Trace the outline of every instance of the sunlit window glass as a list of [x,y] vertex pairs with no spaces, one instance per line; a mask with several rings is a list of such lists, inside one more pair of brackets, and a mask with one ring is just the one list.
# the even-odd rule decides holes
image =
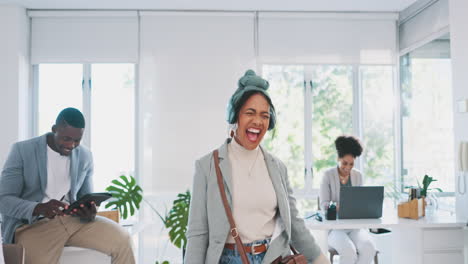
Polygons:
[[103,191],[110,183],[114,179],[123,174],[133,174],[135,161],[135,107],[134,103],[135,99],[135,88],[134,64],[93,64],[91,68],[92,76],[92,82],[91,95],[92,99],[91,122],[92,129],[91,134],[91,146],[94,158],[94,186],[97,191]]
[[82,111],[82,91],[83,69],[82,64],[40,64],[38,67],[38,129],[39,136],[45,133],[51,131],[51,127],[55,122],[56,117],[61,110],[67,107],[74,107]]
[[268,65],[263,67],[263,77],[270,82],[270,87],[269,92],[277,112],[277,124],[275,129],[267,133],[263,142],[265,147],[286,164],[291,184],[293,188],[303,188],[305,174],[304,151],[305,147],[304,142],[304,67],[300,66],[282,66]]
[[360,68],[360,74],[362,86],[362,101],[363,121],[362,119],[364,151],[362,156],[363,162],[363,167],[362,169],[366,185],[383,185],[391,188],[394,181],[394,115],[394,103],[393,70],[392,66],[365,66]]
[[353,89],[352,66],[328,66],[314,66],[312,69],[312,141],[313,166],[314,175],[313,182],[313,186],[317,189],[320,185],[324,170],[337,164],[337,157],[334,142],[338,136],[352,133],[352,125]]
[[421,182],[422,178],[426,174],[439,180],[430,187],[439,187],[446,192],[454,192],[454,162],[453,113],[451,72],[450,47],[448,40],[434,40],[434,41],[416,50],[401,58],[401,93],[402,105],[401,109],[402,129],[402,177],[404,185],[417,185],[417,181]]

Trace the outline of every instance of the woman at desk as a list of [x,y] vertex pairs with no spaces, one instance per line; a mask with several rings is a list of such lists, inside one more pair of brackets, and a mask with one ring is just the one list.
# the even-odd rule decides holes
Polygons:
[[[334,141],[338,156],[338,166],[325,170],[320,189],[320,208],[327,209],[330,202],[336,202],[338,211],[339,209],[340,186],[361,186],[363,182],[362,174],[357,170],[353,168],[355,159],[361,155],[363,149],[358,139],[352,136],[340,136]],[[371,239],[367,230],[361,229],[345,229],[343,230],[331,230],[328,236],[328,243],[329,247],[333,248],[340,254],[340,264],[367,264],[371,263],[376,252],[375,246]]]

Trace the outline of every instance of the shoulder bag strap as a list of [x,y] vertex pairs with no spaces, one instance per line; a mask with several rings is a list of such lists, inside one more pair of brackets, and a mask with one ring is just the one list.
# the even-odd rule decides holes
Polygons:
[[230,207],[227,200],[221,171],[219,167],[219,163],[218,150],[215,150],[213,153],[214,160],[217,177],[218,186],[220,191],[221,196],[224,208],[231,228],[230,233],[234,239],[236,243],[236,247],[240,254],[241,259],[243,264],[249,264],[248,258],[236,227],[232,214]]

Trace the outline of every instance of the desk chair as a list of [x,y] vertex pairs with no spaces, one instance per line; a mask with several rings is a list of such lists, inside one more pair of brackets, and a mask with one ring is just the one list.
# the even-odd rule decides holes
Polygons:
[[4,257],[5,263],[6,264],[24,264],[25,252],[24,248],[20,245],[16,244],[7,244],[3,245],[3,250],[4,256],[0,256],[0,257]]
[[[330,263],[333,264],[333,259],[335,255],[338,255],[339,257],[339,253],[333,248],[329,247],[328,251],[330,255]],[[375,255],[374,258],[374,264],[378,264],[378,257],[379,251],[377,250]]]
[[[335,255],[338,255],[339,257],[339,253],[333,248],[329,246],[328,253],[329,251],[330,259],[330,263],[333,264],[333,259]],[[374,264],[378,264],[378,257],[379,251],[377,250],[375,255],[374,258]],[[317,197],[317,210],[320,211],[320,199],[321,198]]]

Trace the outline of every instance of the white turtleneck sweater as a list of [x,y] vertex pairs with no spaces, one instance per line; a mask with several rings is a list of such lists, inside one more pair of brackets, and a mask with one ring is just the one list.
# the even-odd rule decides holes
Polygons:
[[[233,138],[231,142],[228,146],[228,156],[231,163],[232,171],[232,209],[234,220],[243,243],[247,243],[271,237],[275,228],[275,218],[277,210],[277,200],[275,191],[267,169],[263,154],[259,147],[253,150],[247,150],[235,141]],[[236,243],[230,234],[225,242],[230,243]]]

